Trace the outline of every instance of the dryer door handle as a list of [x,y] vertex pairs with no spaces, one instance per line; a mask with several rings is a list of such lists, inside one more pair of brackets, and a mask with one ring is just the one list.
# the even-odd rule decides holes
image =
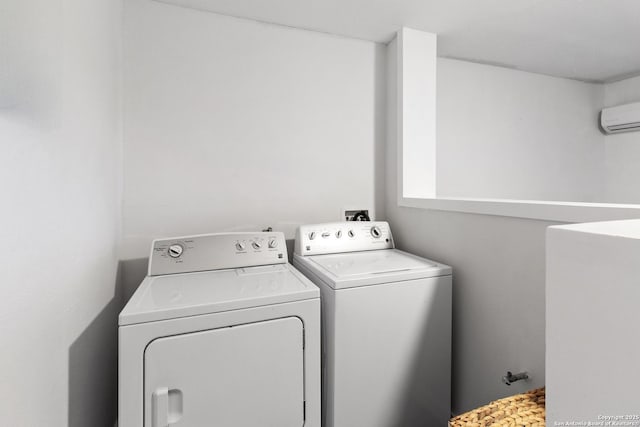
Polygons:
[[165,387],[155,389],[152,395],[152,427],[169,427],[169,389]]
[[182,401],[182,394],[181,390],[175,389],[170,389],[166,387],[160,387],[155,390],[152,395],[152,427],[167,427],[178,422],[182,416],[182,410],[183,406]]

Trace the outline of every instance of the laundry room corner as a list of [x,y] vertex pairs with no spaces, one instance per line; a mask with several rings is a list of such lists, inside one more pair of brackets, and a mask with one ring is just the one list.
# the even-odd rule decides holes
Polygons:
[[2,0],[0,9],[0,239],[4,253],[0,265],[0,425],[10,427],[258,427],[488,427],[493,423],[537,427],[548,424],[640,427],[635,358],[640,325],[633,312],[639,296],[640,166],[640,4],[637,0],[548,2],[411,0]]

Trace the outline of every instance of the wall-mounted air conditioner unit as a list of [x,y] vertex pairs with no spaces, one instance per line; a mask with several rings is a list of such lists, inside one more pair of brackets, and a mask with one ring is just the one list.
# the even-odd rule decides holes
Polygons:
[[600,123],[603,131],[608,134],[636,131],[640,131],[640,102],[629,104],[603,109],[600,116]]

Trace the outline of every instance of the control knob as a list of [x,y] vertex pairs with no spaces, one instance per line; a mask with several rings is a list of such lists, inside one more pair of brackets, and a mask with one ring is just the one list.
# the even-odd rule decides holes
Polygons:
[[380,228],[377,226],[373,226],[370,231],[372,236],[375,238],[380,238],[382,234]]
[[278,243],[277,239],[273,238],[274,239],[270,239],[268,243],[268,247],[271,249],[277,248],[278,244]]
[[235,245],[236,249],[239,251],[244,251],[246,247],[245,243],[243,242],[237,242]]
[[348,236],[352,238],[356,235],[355,234],[353,230],[349,230],[348,232]]
[[340,230],[338,230],[335,235],[337,236],[335,237],[339,239],[340,237],[341,239],[342,233],[342,231]]
[[182,254],[184,250],[183,246],[179,244],[172,244],[174,245],[170,245],[167,251],[170,257],[173,258],[179,258]]
[[309,240],[313,240],[315,239],[316,233],[312,231],[313,232],[310,232],[308,236],[309,238]]

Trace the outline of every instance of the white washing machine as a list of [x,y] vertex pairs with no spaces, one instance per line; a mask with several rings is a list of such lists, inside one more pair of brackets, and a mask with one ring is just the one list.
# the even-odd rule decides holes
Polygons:
[[389,225],[385,222],[347,222],[303,226],[297,231],[293,264],[321,289],[323,333],[323,424],[327,427],[433,427],[446,426],[450,417],[452,272],[451,267],[395,249]]
[[282,233],[225,233],[153,241],[148,274],[119,316],[119,427],[200,427],[209,426],[232,427],[320,427],[320,304],[318,288],[287,262],[286,244]]

